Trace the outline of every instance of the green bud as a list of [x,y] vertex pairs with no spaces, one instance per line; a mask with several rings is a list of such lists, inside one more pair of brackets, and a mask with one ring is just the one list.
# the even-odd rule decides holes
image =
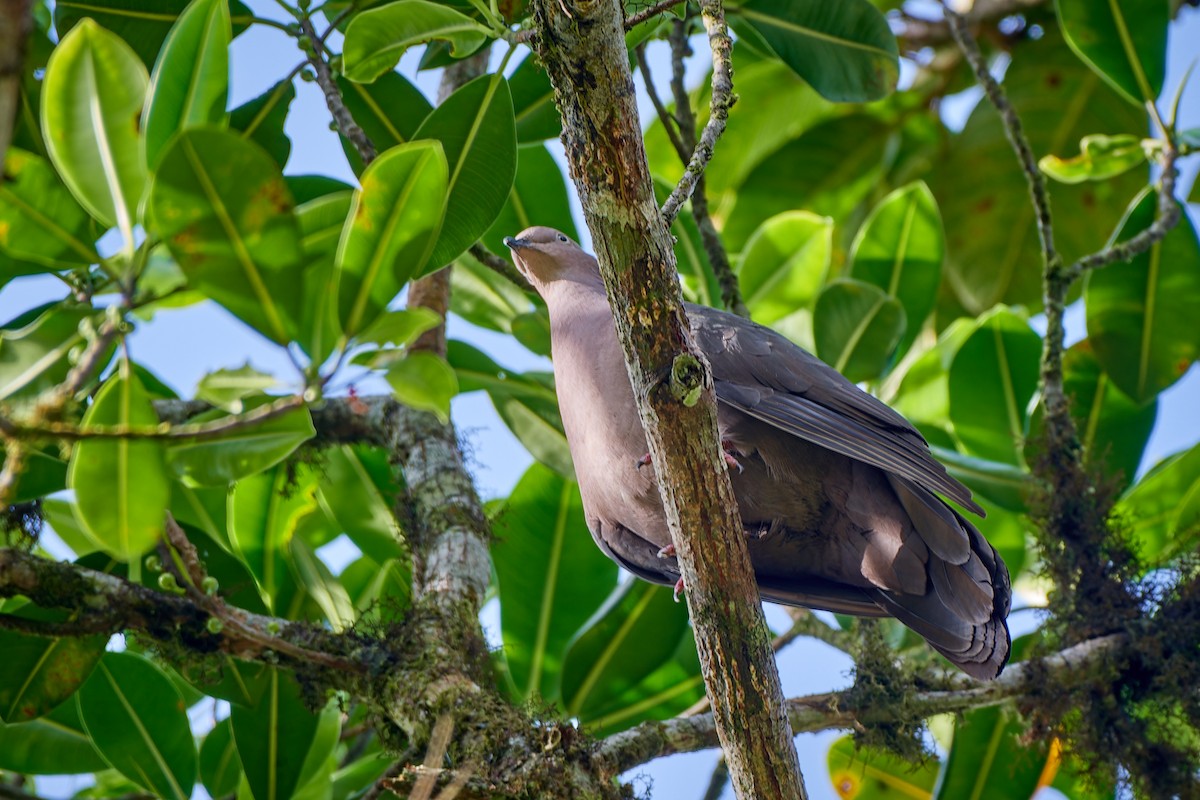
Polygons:
[[175,593],[181,591],[174,575],[170,573],[162,573],[158,579],[158,586],[165,591]]
[[207,630],[214,635],[220,634],[223,630],[224,624],[218,617],[209,617],[206,623]]
[[152,553],[145,558],[144,563],[147,570],[151,572],[162,572],[162,564],[158,555]]
[[208,576],[203,579],[201,586],[202,591],[208,596],[215,596],[219,586],[217,579],[211,576]]

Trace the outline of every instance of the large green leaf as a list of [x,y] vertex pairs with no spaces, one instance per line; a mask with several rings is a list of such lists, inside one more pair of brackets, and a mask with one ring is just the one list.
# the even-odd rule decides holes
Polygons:
[[455,368],[461,392],[486,390],[501,418],[534,458],[564,476],[573,480],[574,472],[568,444],[565,436],[551,377],[541,373],[516,373],[505,369],[479,350],[463,342],[451,341],[448,345],[448,361]]
[[1037,789],[1049,755],[1049,748],[1043,740],[1029,744],[1021,743],[1026,727],[1014,710],[1004,707],[994,706],[970,711],[956,722],[953,741],[936,796],[939,800],[956,800],[960,798],[977,798],[981,800],[1006,800],[1031,797]]
[[495,221],[509,198],[517,168],[516,135],[512,100],[508,84],[502,74],[480,76],[456,91],[433,111],[414,135],[416,139],[434,139],[441,142],[449,169],[448,196],[445,221],[426,267],[427,272],[449,263],[483,235]]
[[600,713],[611,713],[613,702],[673,659],[682,638],[691,636],[685,605],[675,602],[670,588],[635,580],[620,585],[587,625],[569,645],[562,664],[561,683],[562,702],[568,714],[586,723]]
[[324,364],[343,335],[337,309],[337,289],[339,274],[335,265],[335,256],[341,235],[351,208],[353,193],[348,189],[311,199],[297,208],[297,218],[300,226],[302,250],[308,263],[303,272],[303,290],[304,304],[300,327],[303,334],[299,343],[315,364]]
[[483,237],[483,242],[492,252],[507,256],[507,249],[503,242],[504,237],[513,236],[532,225],[542,225],[554,228],[577,240],[578,236],[571,213],[565,181],[560,167],[543,143],[518,147],[516,175],[511,191],[501,211]]
[[1139,554],[1147,564],[1156,565],[1178,554],[1193,552],[1200,537],[1200,445],[1168,457],[1156,464],[1117,504],[1117,510],[1126,521],[1137,544]]
[[380,452],[366,448],[343,445],[325,450],[318,497],[325,509],[345,534],[369,557],[381,564],[391,559],[399,559],[411,573],[410,557],[405,537],[393,510],[397,488],[391,484],[390,466]]
[[451,272],[451,312],[471,323],[490,330],[511,333],[511,321],[519,315],[528,312],[532,306],[530,298],[520,289],[477,261],[470,253],[465,253],[456,261],[455,268]]
[[1021,464],[1029,404],[1037,388],[1042,341],[1023,317],[1005,308],[999,308],[980,320],[975,330],[958,350],[949,371],[949,412],[957,436],[972,454],[1011,464]]
[[[153,65],[161,47],[176,20],[188,4],[189,0],[56,0],[54,7],[55,28],[63,36],[83,19],[90,18],[127,41],[146,65]],[[232,14],[235,35],[246,29],[252,13],[243,3],[233,0],[229,3]]]
[[4,180],[0,185],[0,252],[14,259],[20,259],[51,267],[73,267],[96,263],[99,258],[92,243],[89,217],[63,185],[49,164],[38,156],[10,147],[4,162]]
[[[1041,305],[1042,265],[1033,209],[1025,183],[999,117],[989,102],[977,104],[961,133],[951,138],[947,154],[939,158],[929,182],[938,200],[945,226],[947,257],[944,275],[958,302],[973,316],[1001,302],[1037,308]],[[1052,28],[1040,40],[1025,42],[1005,73],[1005,87],[1035,154],[1060,153],[1086,135],[1132,133],[1143,137],[1146,125],[1145,114],[1127,103],[1075,57]],[[1145,183],[1146,173],[1134,170],[1109,181],[1070,185],[1051,183],[1048,188],[1054,215],[1055,244],[1067,262],[1101,248],[1125,210],[1129,198]]]
[[[1118,388],[1138,403],[1145,403],[1181,378],[1200,355],[1200,329],[1192,320],[1200,300],[1200,238],[1185,211],[1180,221],[1162,240],[1126,263],[1117,263],[1088,275],[1085,291],[1088,334],[1097,359]],[[1118,240],[1128,239],[1147,228],[1154,219],[1158,194],[1148,191],[1135,200],[1117,235]]]
[[471,54],[489,38],[488,29],[454,9],[425,0],[401,0],[356,14],[347,29],[343,55],[346,77],[352,80],[368,83],[394,68],[405,51],[414,45],[440,40],[450,43],[453,57],[462,57]]
[[228,518],[231,542],[236,553],[249,568],[258,584],[262,598],[270,609],[276,610],[287,569],[286,561],[288,544],[295,533],[302,518],[316,509],[315,483],[296,483],[285,464],[238,481],[229,495]]
[[200,126],[225,124],[229,77],[228,48],[233,37],[227,0],[193,0],[173,26],[164,44],[152,74],[143,117],[146,166],[152,171],[171,137],[181,130]]
[[852,737],[847,735],[838,739],[831,745],[827,757],[829,776],[838,797],[848,800],[886,800],[890,798],[929,798],[938,775],[939,763],[932,758],[917,766],[886,751],[858,747]]
[[269,671],[267,689],[253,708],[234,706],[231,712],[231,729],[252,797],[256,800],[287,800],[303,782],[306,761],[318,740],[322,717],[309,711],[301,698],[299,685],[291,674],[274,667]]
[[83,345],[86,339],[80,330],[81,324],[95,314],[94,309],[53,305],[29,323],[19,328],[0,331],[0,400],[12,401],[18,397],[28,398],[62,383],[71,367],[67,356],[72,350]]
[[1155,102],[1161,92],[1166,66],[1167,29],[1170,22],[1171,10],[1169,0],[1109,0],[1103,3],[1092,0],[1056,0],[1055,6],[1065,39],[1078,56],[1132,103],[1140,107]]
[[[950,366],[960,346],[974,331],[975,319],[961,317],[945,327],[935,343],[915,358],[901,364],[907,367],[902,374],[892,374],[891,378],[900,377],[894,397],[886,398],[895,409],[915,424],[928,437],[931,430],[945,431],[949,420],[949,401],[948,378]],[[956,446],[947,432],[946,440],[941,442],[948,447]]]
[[[1065,394],[1070,400],[1070,410],[1086,455],[1091,463],[1104,465],[1108,473],[1128,485],[1136,474],[1157,416],[1157,399],[1140,406],[1118,389],[1101,367],[1088,340],[1083,340],[1070,348],[1063,356],[1063,379]],[[1040,403],[1031,422],[1031,433],[1026,455],[1028,463],[1036,463],[1042,428],[1044,409]]]
[[402,359],[389,366],[385,376],[396,398],[406,405],[420,410],[431,411],[444,422],[449,419],[450,401],[459,391],[456,374],[443,358],[433,353],[419,351],[409,353]]
[[737,188],[736,201],[731,210],[721,209],[725,220],[722,232],[727,246],[734,251],[740,250],[754,230],[767,218],[788,210],[802,209],[840,221],[856,207],[876,184],[882,172],[891,129],[873,117],[856,114],[837,118],[818,124],[761,161]]
[[113,767],[130,780],[159,797],[186,800],[191,796],[197,773],[197,753],[180,691],[160,669],[143,657],[128,653],[106,653],[78,695],[80,716],[96,748]]
[[66,462],[44,451],[34,450],[24,455],[23,467],[8,497],[8,502],[14,505],[41,498],[66,488]]
[[817,299],[813,319],[814,338],[818,357],[855,382],[877,378],[887,369],[905,330],[905,312],[899,301],[872,284],[850,279],[839,279],[828,284]]
[[746,243],[736,267],[739,283],[745,302],[755,321],[769,325],[803,308],[812,309],[828,270],[832,251],[833,220],[804,211],[789,211],[770,218],[757,228]]
[[[177,474],[200,486],[223,486],[261,472],[280,462],[316,434],[308,409],[302,407],[263,422],[238,428],[216,437],[174,440],[167,449],[167,461]],[[218,410],[213,410],[190,420],[194,422],[216,421],[230,416]],[[246,405],[250,410],[277,398],[259,397]]]
[[850,277],[873,284],[898,300],[904,309],[907,327],[898,352],[903,355],[918,334],[934,306],[940,281],[944,250],[944,237],[940,213],[932,193],[924,183],[918,181],[892,192],[874,208],[858,232],[851,250]]
[[210,796],[219,798],[235,793],[242,775],[242,769],[235,744],[232,737],[231,722],[226,718],[215,725],[205,737],[200,749],[199,760],[200,777]]
[[842,102],[863,102],[883,97],[895,88],[899,72],[897,43],[883,14],[868,0],[840,0],[836,4],[820,0],[744,0],[743,4],[729,10],[745,19],[787,65],[827,99]]
[[1025,512],[1027,508],[1027,497],[1035,486],[1028,471],[1011,464],[998,462],[966,455],[954,450],[932,445],[931,450],[936,459],[944,465],[951,476],[999,507],[1015,512]]
[[[337,82],[347,108],[357,123],[380,153],[411,140],[417,129],[432,110],[432,106],[418,88],[397,72],[392,71],[383,74],[372,83],[358,83],[339,76]],[[352,143],[344,137],[340,137],[343,150],[355,174],[361,174],[363,167],[361,158]]]
[[361,330],[383,311],[404,285],[428,261],[444,219],[449,175],[446,158],[439,142],[417,141],[395,146],[373,162],[362,175],[362,189],[355,192],[338,247],[336,258],[340,271],[338,290],[339,315],[345,332],[351,335]]
[[681,637],[674,655],[632,687],[614,696],[610,701],[595,708],[588,722],[588,730],[598,736],[606,736],[629,728],[644,720],[663,720],[680,714],[704,697],[705,689],[694,638],[690,629]]
[[[22,634],[4,629],[0,634],[0,651],[5,655],[0,661],[0,722],[21,723],[43,716],[69,696],[84,682],[103,653],[108,637],[103,635],[74,638],[49,638]],[[49,611],[29,604],[15,612],[15,616],[25,619],[63,621],[70,619],[64,612]]]
[[346,589],[318,557],[312,545],[297,536],[288,541],[288,563],[296,584],[304,589],[324,614],[324,618],[335,632],[341,632],[354,623],[356,610]]
[[293,81],[281,81],[257,97],[247,101],[230,112],[229,125],[232,129],[241,131],[243,136],[255,142],[266,151],[281,168],[285,166],[290,155],[292,143],[285,130],[290,105],[297,95]]
[[339,576],[339,580],[346,589],[362,618],[386,623],[399,621],[411,603],[412,589],[412,569],[407,557],[403,560],[393,558],[379,563],[364,555],[346,567]]
[[145,68],[127,43],[87,18],[63,37],[50,59],[43,83],[42,124],[50,157],[63,180],[83,206],[104,225],[119,227],[130,246],[139,203],[146,186],[146,172],[139,141],[139,123],[148,81]]
[[523,144],[557,138],[561,132],[561,120],[554,98],[553,88],[546,72],[534,55],[530,54],[518,65],[509,78],[516,122],[517,140]]
[[563,655],[571,638],[610,594],[617,584],[617,565],[599,551],[589,534],[577,485],[546,467],[536,463],[528,469],[507,499],[492,512],[494,539],[491,551],[499,583],[501,610],[501,627],[506,661],[520,700],[526,703],[540,698],[552,702],[558,699]]
[[300,238],[291,196],[277,164],[263,149],[235,132],[215,129],[193,129],[179,134],[166,149],[157,169],[148,201],[152,227],[163,239],[186,275],[190,286],[216,301],[271,340],[284,345],[296,331],[302,288],[294,273],[301,259]]
[[[91,536],[107,553],[125,563],[138,558],[151,549],[161,536],[170,493],[170,485],[166,471],[164,446],[160,441],[119,438],[97,438],[80,441],[72,452],[68,477],[70,486],[75,492],[79,516]],[[124,368],[108,378],[82,420],[82,427],[98,426],[143,427],[158,425],[158,417],[138,377]]]
[[29,722],[10,724],[0,723],[0,769],[32,775],[89,773],[107,769],[108,765],[91,744],[80,720],[77,705],[74,701],[62,703],[47,714]]

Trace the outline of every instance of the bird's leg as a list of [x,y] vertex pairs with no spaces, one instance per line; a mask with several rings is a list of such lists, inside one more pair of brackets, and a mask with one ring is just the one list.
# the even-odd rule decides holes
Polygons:
[[670,543],[658,550],[657,555],[660,558],[668,558],[676,556],[676,549],[674,543]]
[[673,598],[676,603],[680,602],[680,595],[684,589],[684,581],[682,575],[674,585],[673,594]]

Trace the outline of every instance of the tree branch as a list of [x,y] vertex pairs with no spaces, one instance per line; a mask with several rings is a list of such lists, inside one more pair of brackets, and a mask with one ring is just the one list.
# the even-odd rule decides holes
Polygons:
[[375,147],[363,130],[353,119],[342,98],[325,56],[324,38],[318,36],[309,18],[305,16],[300,19],[301,30],[307,38],[307,44],[303,40],[301,44],[316,72],[317,82],[324,94],[327,106],[340,132],[352,143],[365,165],[369,164],[376,156]]
[[0,167],[11,143],[20,104],[21,83],[28,40],[33,29],[32,0],[0,0]]
[[[538,53],[547,69],[563,119],[563,142],[605,282],[659,485],[666,516],[683,575],[707,691],[717,712],[716,728],[725,750],[734,787],[740,797],[806,797],[783,707],[777,673],[735,499],[718,442],[711,374],[694,342],[683,309],[668,221],[658,214],[639,124],[623,31],[621,4],[610,0],[541,0],[532,4]],[[718,133],[728,108],[727,50],[717,68],[727,79],[717,82],[715,106],[709,129]],[[710,153],[715,135],[706,138],[697,151]],[[719,5],[706,2],[707,14],[719,13]]]

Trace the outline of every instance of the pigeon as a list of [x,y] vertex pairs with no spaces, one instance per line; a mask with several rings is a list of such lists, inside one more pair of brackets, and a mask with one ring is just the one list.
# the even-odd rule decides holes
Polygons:
[[[811,354],[770,329],[722,310],[685,303],[694,339],[712,368],[719,432],[761,597],[771,602],[868,617],[894,617],[925,638],[930,645],[967,674],[985,680],[998,676],[1009,656],[1010,579],[1005,564],[982,534],[942,497],[981,517],[985,512],[931,454],[927,442],[906,419]],[[549,311],[556,392],[588,526],[597,545],[610,558],[641,579],[679,588],[679,569],[624,358],[596,259],[563,233],[540,225],[505,239],[516,266],[545,301]]]

